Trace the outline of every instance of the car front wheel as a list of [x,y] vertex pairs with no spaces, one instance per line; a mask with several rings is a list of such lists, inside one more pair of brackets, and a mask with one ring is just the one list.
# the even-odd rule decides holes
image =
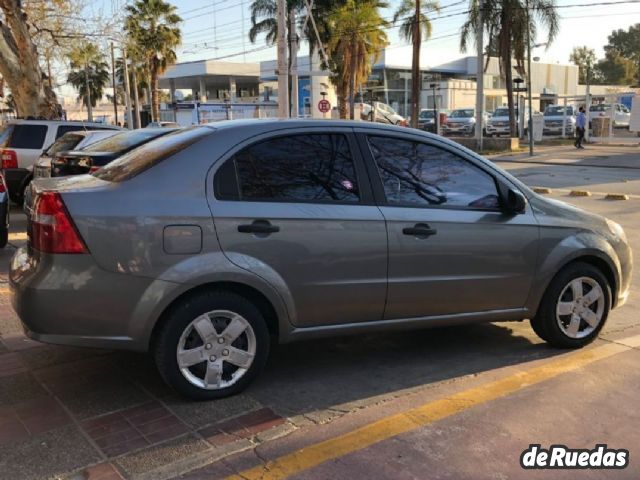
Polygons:
[[569,265],[556,275],[547,289],[535,318],[530,321],[534,330],[543,340],[556,347],[563,348],[581,348],[594,340],[604,325],[609,314],[611,303],[611,288],[606,278],[601,271],[592,265],[580,262]]
[[234,395],[245,389],[264,367],[268,356],[270,337],[263,317],[259,309],[245,298],[232,292],[216,291],[197,294],[188,298],[169,312],[158,335],[155,348],[155,358],[158,369],[166,382],[184,396],[198,400],[215,399]]

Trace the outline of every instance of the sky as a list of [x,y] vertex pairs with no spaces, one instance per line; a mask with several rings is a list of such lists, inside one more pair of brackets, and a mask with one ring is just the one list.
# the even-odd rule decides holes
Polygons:
[[[250,14],[251,0],[171,0],[184,20],[182,27],[184,39],[177,56],[181,62],[209,58],[219,58],[231,61],[257,61],[275,59],[276,48],[265,48],[264,38],[259,38],[254,45],[248,39],[248,32],[251,25]],[[562,20],[559,36],[547,50],[543,47],[535,50],[534,55],[545,61],[567,63],[573,46],[585,45],[596,50],[598,57],[604,56],[603,47],[607,42],[607,37],[614,29],[627,29],[631,24],[640,23],[640,0],[614,4],[617,0],[556,0]],[[466,17],[465,12],[468,7],[468,0],[440,0],[442,9],[440,14],[432,14],[433,30],[432,39],[424,43],[424,50],[437,52],[439,58],[444,54],[450,54],[452,58],[459,56],[459,30]],[[398,36],[398,28],[392,28],[388,30],[391,49],[405,44]],[[401,0],[390,0],[390,8],[383,11],[383,17],[390,19]],[[534,43],[544,42],[543,31]],[[574,6],[580,4],[589,6]],[[307,52],[304,46],[302,52]]]

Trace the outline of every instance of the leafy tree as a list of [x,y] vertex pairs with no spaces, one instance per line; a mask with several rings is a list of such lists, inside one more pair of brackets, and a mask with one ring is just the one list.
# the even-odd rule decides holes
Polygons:
[[37,48],[33,38],[33,26],[20,0],[0,0],[0,69],[0,73],[11,91],[17,114],[24,117],[28,116],[50,118],[59,118],[61,113],[55,94],[48,84],[46,77],[40,65],[40,59]]
[[68,82],[76,88],[79,92],[78,101],[81,101],[86,106],[89,116],[89,121],[92,121],[92,115],[91,110],[103,96],[105,87],[109,84],[110,77],[109,66],[104,55],[98,48],[96,44],[89,42],[83,42],[75,47],[69,54],[70,66],[70,71],[68,75]]
[[569,60],[579,67],[579,84],[586,84],[591,80],[596,61],[596,55],[594,50],[582,45],[581,47],[575,47],[570,55]]
[[[551,44],[559,32],[559,19],[554,0],[529,0],[527,9],[524,0],[484,0],[484,5],[482,13],[483,26],[487,38],[495,40],[500,66],[504,76],[506,85],[510,122],[510,129],[512,137],[517,134],[517,129],[513,90],[513,76],[514,70],[523,77],[525,73],[525,62],[527,51],[527,28],[530,33],[531,43],[535,42],[538,27],[538,23],[547,29],[546,43]],[[476,27],[480,9],[478,0],[471,0],[468,17],[461,30],[461,50],[466,51],[470,40],[476,38]]]
[[622,29],[614,30],[608,38],[608,44],[604,47],[606,54],[611,54],[610,60],[614,59],[618,56],[630,60],[635,66],[635,79],[640,85],[640,23],[629,27],[628,32]]
[[412,78],[412,82],[411,103],[412,107],[411,116],[412,126],[417,129],[418,123],[418,118],[420,111],[420,91],[421,87],[420,62],[420,51],[422,40],[431,38],[432,32],[432,24],[429,18],[425,13],[425,10],[432,12],[440,12],[440,6],[438,0],[429,0],[419,5],[413,0],[403,0],[393,16],[393,24],[402,21],[400,29],[400,35],[405,41],[413,43]]
[[159,118],[159,77],[168,67],[176,62],[176,54],[175,49],[181,42],[181,32],[178,25],[182,20],[176,12],[176,7],[161,0],[138,0],[133,4],[126,7],[128,15],[125,21],[125,30],[129,35],[132,43],[145,61],[148,66],[151,85],[151,96],[152,116],[155,121]]
[[607,52],[604,59],[598,61],[594,68],[594,83],[609,85],[633,85],[636,79],[636,68],[633,62],[627,58],[623,57],[616,52]]
[[328,20],[330,25],[331,35],[327,47],[333,74],[333,81],[337,87],[340,104],[340,112],[341,118],[346,118],[346,105],[345,100],[349,98],[349,118],[354,119],[355,109],[355,97],[361,85],[365,83],[374,63],[380,59],[383,48],[387,46],[388,42],[385,30],[389,25],[380,12],[380,7],[387,4],[376,0],[345,0],[340,7],[331,12]]

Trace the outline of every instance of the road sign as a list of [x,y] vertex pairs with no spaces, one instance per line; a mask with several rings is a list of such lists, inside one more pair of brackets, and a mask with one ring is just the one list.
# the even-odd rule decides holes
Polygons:
[[330,111],[331,107],[331,105],[329,101],[325,99],[321,99],[318,104],[318,108],[321,113],[326,113]]

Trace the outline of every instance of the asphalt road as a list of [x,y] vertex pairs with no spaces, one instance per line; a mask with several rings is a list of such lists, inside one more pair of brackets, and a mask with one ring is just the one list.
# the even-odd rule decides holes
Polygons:
[[[238,478],[355,479],[513,479],[640,478],[640,369],[639,269],[635,269],[632,293],[626,306],[612,313],[600,340],[581,352],[553,350],[537,338],[525,321],[323,340],[275,347],[265,373],[247,392],[225,401],[198,403],[183,401],[162,385],[149,359],[142,355],[24,344],[16,347],[20,326],[8,307],[0,311],[0,372],[0,477],[16,479],[57,478],[155,478],[216,479],[234,475]],[[545,149],[533,161],[522,155],[493,158],[527,184],[553,188],[551,196],[608,216],[622,224],[637,256],[640,251],[640,150],[631,147],[595,148],[579,153],[567,148]],[[613,449],[629,449],[630,465],[623,470],[522,470],[519,455],[532,444],[563,444],[571,448],[592,449],[603,442]],[[22,436],[6,436],[9,412],[16,412],[25,426],[22,405],[50,400],[69,422],[27,430]],[[161,437],[151,437],[137,422],[141,410],[164,412],[160,422],[170,425]],[[24,218],[16,211],[12,221],[12,245],[24,242]],[[0,253],[0,281],[6,282],[6,266],[13,249]],[[125,418],[130,428],[103,437],[96,433],[100,428],[115,429]],[[629,201],[604,201],[605,193],[628,193]],[[569,197],[569,191],[578,188],[593,191],[592,197]],[[0,306],[7,305],[6,284],[0,295]]]

